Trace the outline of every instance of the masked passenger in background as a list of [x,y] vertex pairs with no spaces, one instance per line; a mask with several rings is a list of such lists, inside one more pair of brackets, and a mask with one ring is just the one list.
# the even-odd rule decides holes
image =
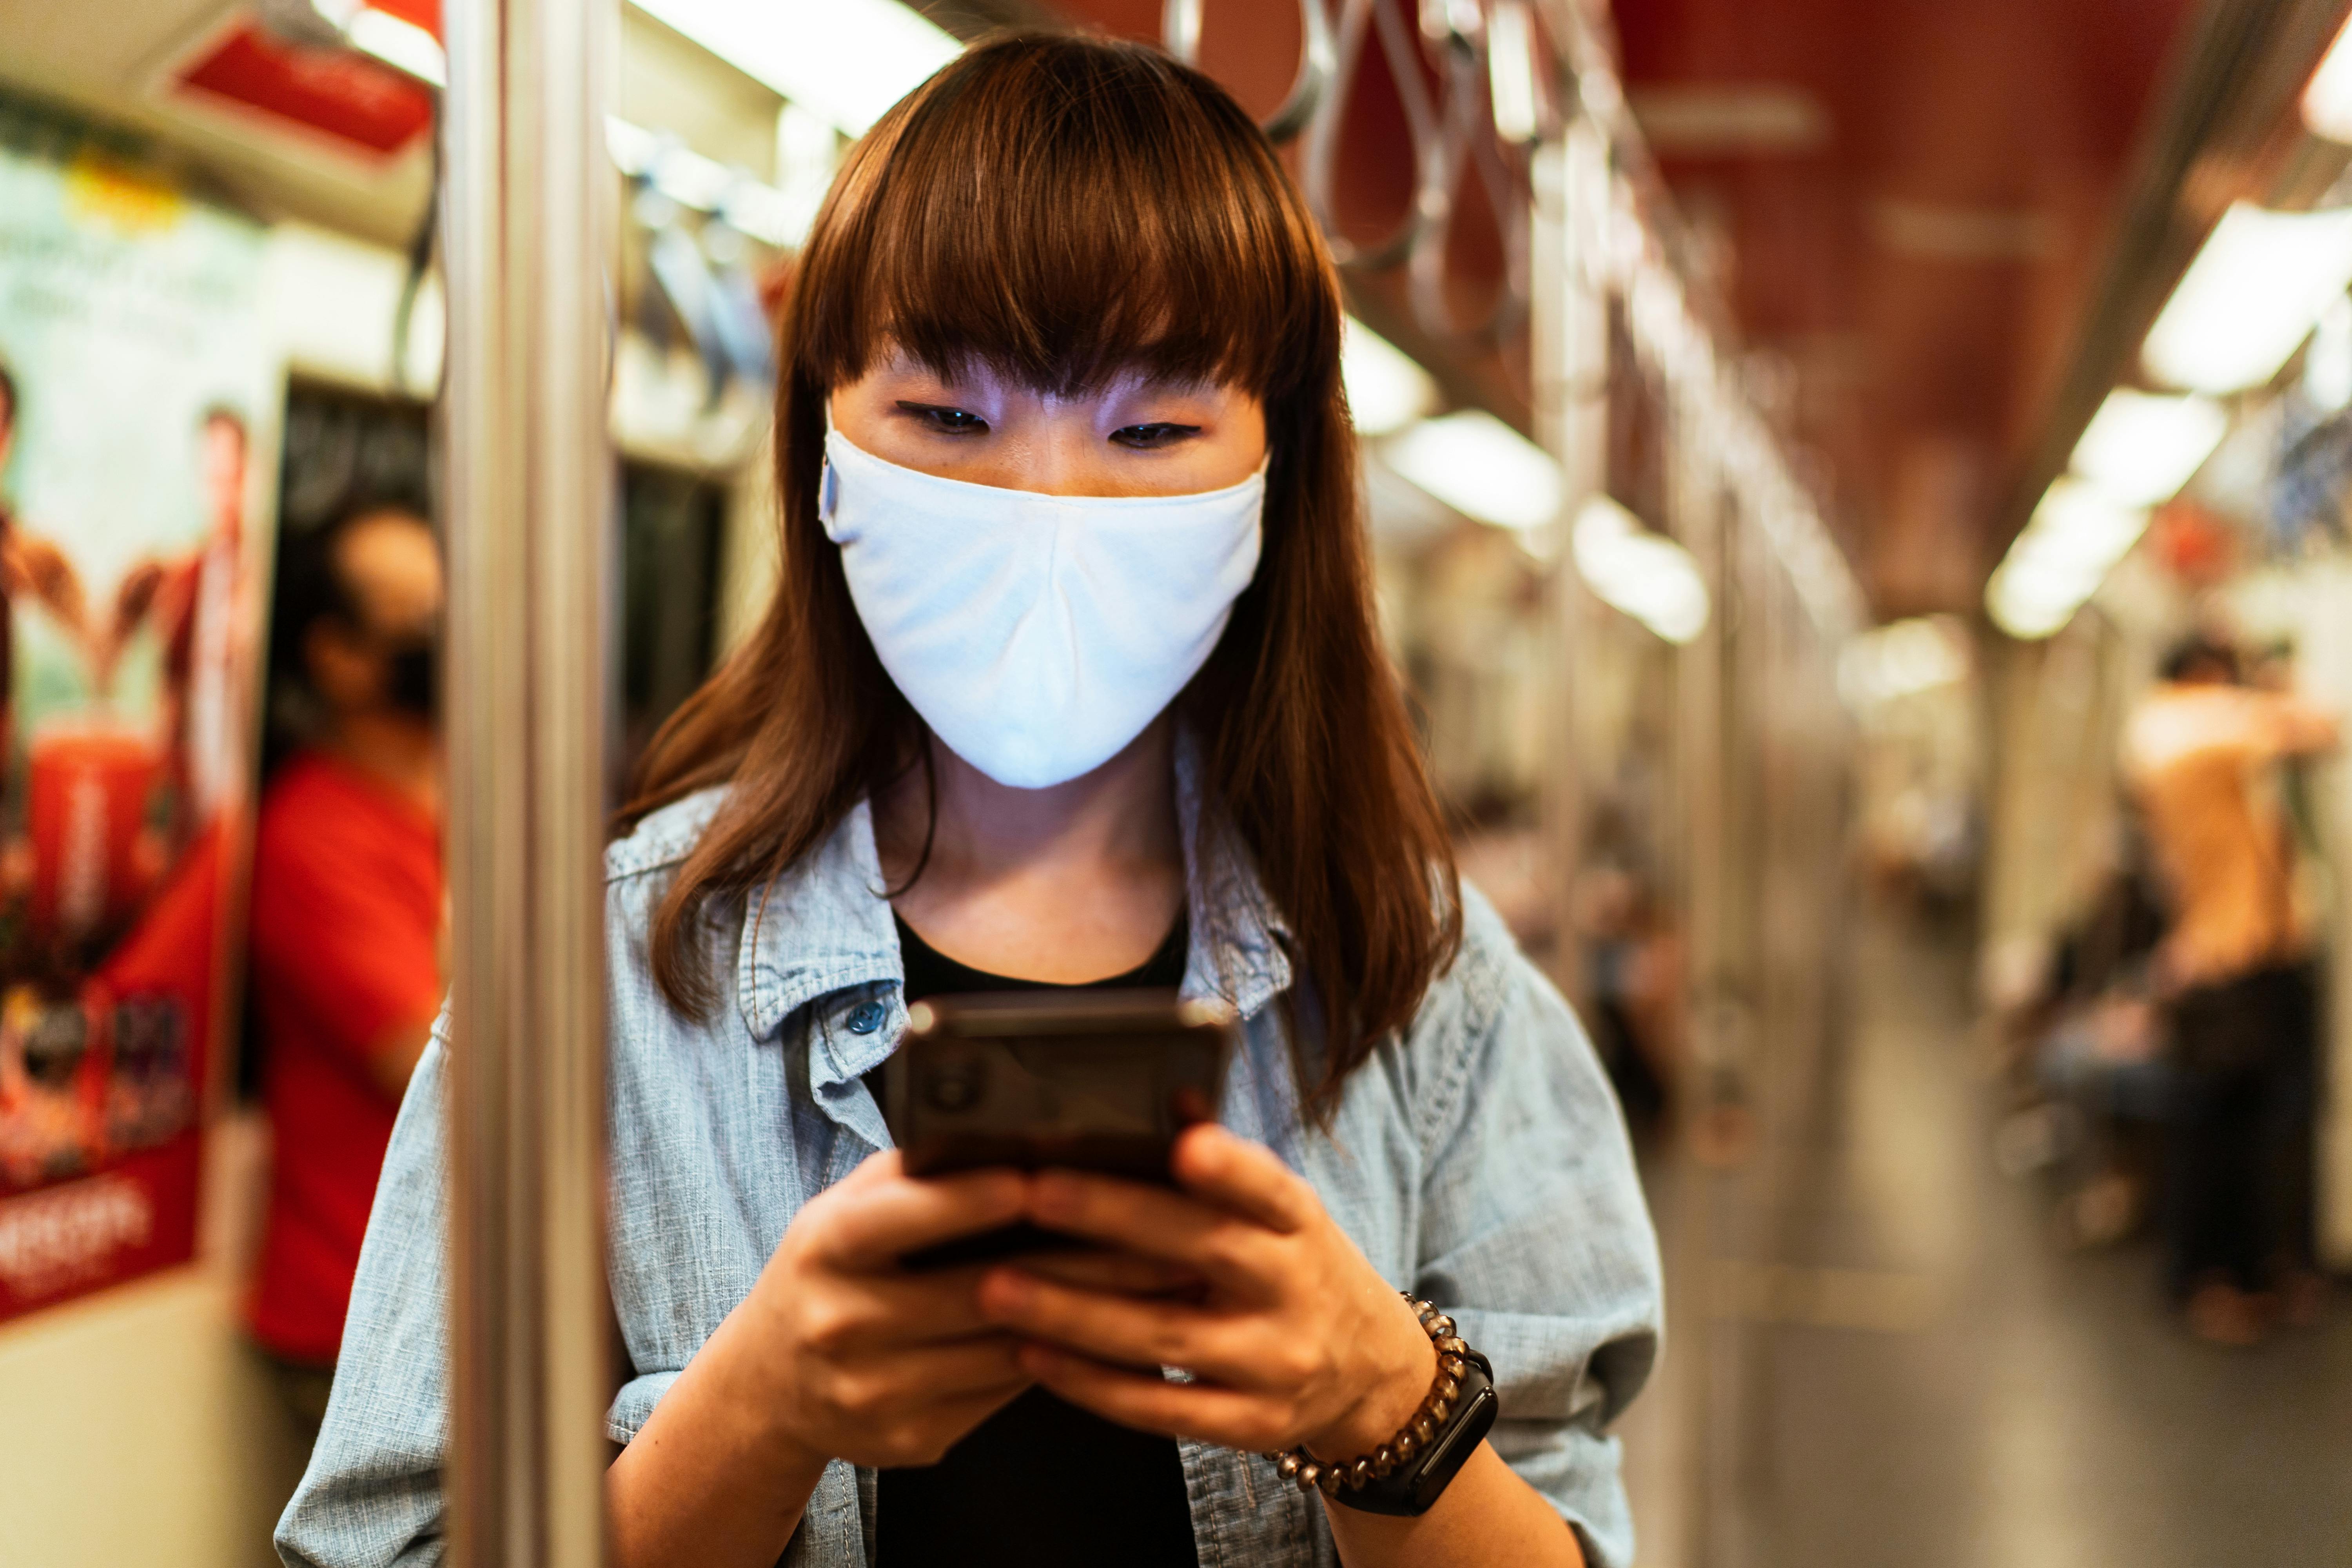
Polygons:
[[275,1363],[290,1405],[313,1430],[322,1416],[371,1204],[396,1110],[442,1000],[439,752],[433,653],[444,594],[437,547],[426,522],[397,510],[358,512],[288,541],[280,565],[272,650],[284,725],[298,740],[268,780],[258,814],[251,898],[251,987],[274,1149],[266,1234],[249,1311],[252,1332]]
[[[893,110],[851,154],[805,247],[784,316],[777,427],[783,582],[762,626],[656,738],[609,867],[611,1290],[628,1363],[610,1415],[612,1552],[616,1564],[1625,1564],[1632,1533],[1609,1425],[1649,1374],[1658,1335],[1658,1262],[1618,1109],[1577,1021],[1454,868],[1374,615],[1340,355],[1341,295],[1316,226],[1256,126],[1208,79],[1140,47],[1017,35],[969,51]],[[908,1176],[869,1088],[926,994],[1160,984],[1225,1000],[1242,1019],[1221,1116],[1175,1143],[1171,1189],[1066,1171]],[[390,1563],[440,1533],[446,1368],[442,1047],[436,1044],[405,1105],[377,1202],[325,1434],[278,1540],[295,1563]],[[1024,1220],[1097,1247],[917,1273],[897,1261],[914,1248]],[[1455,1442],[1474,1410],[1473,1352],[1491,1364],[1500,1419]]]

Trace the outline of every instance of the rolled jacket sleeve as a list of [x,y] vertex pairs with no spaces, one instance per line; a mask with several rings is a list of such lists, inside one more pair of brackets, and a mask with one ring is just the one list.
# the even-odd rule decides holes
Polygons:
[[1494,1364],[1501,1412],[1490,1439],[1499,1455],[1578,1529],[1594,1568],[1622,1568],[1633,1560],[1633,1524],[1620,1474],[1620,1443],[1605,1430],[1648,1379],[1662,1342],[1661,1263],[1621,1111],[1587,1037],[1559,994],[1512,946],[1496,916],[1471,893],[1462,974],[1432,1036],[1443,1073],[1429,1085],[1418,1291],[1448,1306],[1466,1340]]
[[277,1530],[276,1545],[289,1568],[384,1568],[391,1564],[437,1564],[444,1554],[442,1457],[447,1431],[447,1206],[445,1184],[446,1017],[413,1075],[397,1119],[362,1247],[331,1401],[308,1468]]

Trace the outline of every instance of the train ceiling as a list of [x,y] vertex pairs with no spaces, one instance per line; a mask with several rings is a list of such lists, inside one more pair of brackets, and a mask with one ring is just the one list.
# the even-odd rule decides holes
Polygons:
[[[1613,17],[1630,97],[1755,368],[1752,383],[1784,427],[1823,459],[1811,478],[1880,614],[1972,606],[2000,544],[2000,510],[2044,428],[2172,54],[2198,5],[2171,0],[1616,0]],[[166,133],[268,209],[290,210],[386,241],[405,237],[421,209],[430,163],[415,142],[371,160],[245,132],[171,88],[221,26],[221,0],[149,0],[111,7],[101,27],[78,0],[0,0],[1,77]],[[1432,367],[1457,401],[1476,401],[1524,425],[1528,404],[1523,338],[1433,331],[1427,300],[1416,310],[1405,266],[1356,269],[1349,279],[1358,312]],[[1326,203],[1343,236],[1370,249],[1412,197],[1413,142],[1396,83],[1367,50]],[[1262,116],[1282,104],[1298,69],[1301,28],[1297,0],[1202,0],[1199,61]],[[1445,242],[1443,314],[1472,326],[1508,300],[1509,219],[1465,176]],[[950,0],[927,9],[959,33],[990,22],[1060,17],[1128,37],[1160,40],[1168,0]]]
[[1618,0],[1615,13],[1630,99],[1681,206],[1710,246],[1745,342],[1781,375],[1787,423],[1826,459],[1830,510],[1881,613],[1974,608],[2011,489],[2039,438],[2106,254],[2136,153],[2195,4],[2177,0]]
[[[2011,494],[2042,440],[2108,251],[2131,172],[2196,4],[2173,0],[1616,0],[1612,16],[1629,98],[1696,242],[1684,259],[1712,274],[1775,422],[1817,458],[1807,474],[1881,616],[1975,607],[2003,539]],[[1299,47],[1298,7],[1279,0],[1202,0],[1201,63],[1263,115],[1288,90]],[[1423,331],[1400,271],[1350,276],[1360,312],[1456,378],[1456,388],[1507,413],[1524,413],[1524,364]],[[1404,122],[1376,81],[1366,110],[1349,114],[1336,205],[1366,222],[1409,194],[1412,149]],[[1497,288],[1508,247],[1486,213],[1472,211],[1450,255],[1458,296]],[[1159,38],[1163,0],[1053,0],[1059,16],[1126,37]]]

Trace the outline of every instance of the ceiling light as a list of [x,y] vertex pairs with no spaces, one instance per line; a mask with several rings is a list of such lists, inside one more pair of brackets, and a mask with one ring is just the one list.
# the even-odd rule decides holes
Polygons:
[[607,151],[617,170],[625,175],[634,178],[649,172],[663,150],[662,137],[651,131],[607,113],[605,120]]
[[670,199],[697,211],[707,212],[717,210],[740,175],[717,161],[694,152],[679,142],[671,142],[656,160],[651,172],[654,186]]
[[1496,133],[1507,142],[1533,142],[1541,132],[1538,100],[1536,56],[1532,21],[1526,0],[1497,0],[1486,27],[1490,100]]
[[1994,573],[1987,586],[1987,607],[1993,621],[2008,636],[2026,642],[2053,636],[2068,623],[2083,600],[2068,595],[2038,595],[2005,563]]
[[616,169],[630,179],[647,179],[668,201],[698,212],[714,214],[737,232],[780,249],[795,247],[804,238],[814,207],[772,185],[692,151],[674,138],[607,114],[605,121],[607,151]]
[[2095,571],[2100,575],[2131,548],[2147,528],[2148,509],[2126,503],[2083,481],[2063,478],[2052,485],[2011,550],[2011,556],[2059,571]]
[[2152,376],[2175,387],[2219,395],[2267,384],[2302,343],[2327,306],[2352,285],[2352,209],[2296,213],[2274,212],[2240,202],[2224,214],[2159,315],[2147,339],[2143,359]]
[[1703,630],[1709,617],[1710,599],[1703,579],[1690,555],[1675,542],[1644,529],[1633,514],[1611,498],[1600,494],[1580,508],[1571,535],[1571,550],[1578,571],[1598,597],[1640,622],[1666,641],[1678,645],[1689,642]]
[[1438,403],[1437,388],[1433,379],[1418,363],[1350,316],[1343,320],[1343,383],[1356,429],[1360,435],[1378,436],[1398,430],[1432,411]]
[[2352,22],[2348,22],[2327,50],[2305,89],[2301,102],[2304,123],[2313,134],[2341,143],[2352,143]]
[[754,5],[737,0],[633,0],[636,9],[684,36],[787,99],[820,113],[850,137],[861,136],[898,100],[961,51],[959,40],[898,0],[772,0]]
[[2116,501],[2131,505],[2155,505],[2173,498],[2211,454],[2228,428],[2225,410],[2210,400],[2198,395],[2163,396],[2119,388],[2110,394],[2080,438],[2073,453],[2072,470]]
[[2317,323],[2304,362],[2303,393],[2317,412],[2333,415],[2352,406],[2352,295],[2333,300]]
[[446,86],[446,58],[440,41],[427,29],[380,9],[365,8],[355,11],[345,25],[345,38],[352,47],[436,89]]
[[1471,518],[1522,531],[1542,529],[1557,519],[1563,500],[1559,465],[1547,453],[1488,412],[1468,410],[1415,423],[1386,442],[1381,454],[1392,469],[1436,498]]
[[1986,606],[1997,624],[2012,637],[2030,640],[2053,635],[2065,625],[2144,533],[2149,518],[2147,508],[2124,503],[2084,479],[2065,477],[2053,485],[1987,585]]
[[1849,638],[1839,658],[1839,685],[1849,704],[1859,709],[1958,683],[1967,678],[1969,668],[1967,634],[1955,616],[1935,616],[1896,621]]
[[809,215],[772,186],[748,179],[736,181],[728,190],[717,211],[724,223],[739,232],[777,248],[794,248],[806,238]]

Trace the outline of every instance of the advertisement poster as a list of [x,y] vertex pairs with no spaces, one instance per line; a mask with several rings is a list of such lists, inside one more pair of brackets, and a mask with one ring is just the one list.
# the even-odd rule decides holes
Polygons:
[[262,421],[274,423],[282,388],[257,295],[262,234],[255,225],[97,154],[11,140],[0,109],[0,718],[6,768],[0,805],[0,1321],[187,1258],[194,1251],[203,1102],[226,1040],[242,939],[226,910],[239,890],[247,834],[256,658],[263,630]]

